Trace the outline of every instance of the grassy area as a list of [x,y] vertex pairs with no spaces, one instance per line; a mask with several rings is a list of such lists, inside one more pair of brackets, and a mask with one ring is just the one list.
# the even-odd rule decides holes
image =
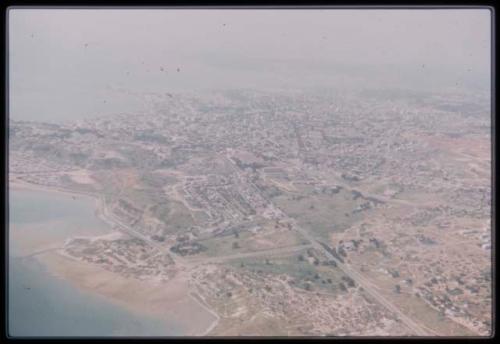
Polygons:
[[[238,268],[245,269],[260,274],[264,275],[268,274],[273,275],[279,275],[284,274],[290,276],[293,280],[293,286],[306,290],[334,293],[341,293],[345,291],[341,285],[348,287],[348,283],[343,278],[347,277],[340,269],[330,266],[314,265],[307,260],[307,255],[306,250],[290,255],[282,256],[256,257],[231,260],[228,264]],[[304,261],[299,257],[304,257]]]
[[432,308],[423,300],[413,295],[391,293],[390,296],[391,301],[399,307],[407,315],[419,323],[435,331],[440,335],[457,336],[469,336],[475,334],[463,326],[442,315],[436,310]]
[[161,188],[167,185],[171,185],[177,183],[178,181],[174,176],[166,175],[161,173],[151,172],[141,173],[140,179],[141,183],[145,186],[149,188]]
[[365,210],[361,212],[353,213],[353,210],[365,201],[361,198],[355,199],[349,191],[343,189],[337,193],[332,195],[323,194],[305,193],[300,194],[288,193],[274,198],[274,202],[286,213],[290,216],[297,219],[299,225],[310,231],[314,235],[323,240],[329,240],[331,233],[337,231],[343,231],[365,217],[372,210]]
[[150,206],[150,205],[165,202],[166,199],[165,196],[155,191],[150,189],[134,188],[124,189],[120,195],[120,199],[121,198],[128,200],[130,204],[131,202],[136,208],[143,209]]
[[249,232],[240,232],[237,237],[234,235],[228,235],[220,237],[216,237],[204,240],[201,240],[198,242],[208,249],[199,256],[208,256],[212,257],[217,256],[223,256],[235,254],[240,253],[252,252],[253,251],[246,242],[253,237],[253,233]]
[[210,256],[223,256],[241,253],[254,252],[264,250],[301,245],[301,244],[308,243],[296,231],[277,231],[267,227],[263,231],[255,233],[248,231],[244,231],[234,234],[199,241],[203,246],[207,247],[207,251],[203,252],[203,255]]
[[192,214],[195,222],[199,225],[206,223],[210,218],[209,217],[204,211],[200,211],[196,210],[198,211],[193,211]]
[[188,228],[195,225],[195,221],[190,211],[181,203],[176,201],[168,200],[163,200],[162,202],[154,205],[150,208],[151,214],[165,224],[167,232],[172,233],[181,233],[187,231]]

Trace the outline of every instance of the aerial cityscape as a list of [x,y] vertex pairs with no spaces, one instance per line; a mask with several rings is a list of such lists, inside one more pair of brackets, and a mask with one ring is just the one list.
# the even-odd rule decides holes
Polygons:
[[[42,225],[23,220],[23,215],[48,211],[18,210],[12,215],[9,242],[20,247],[16,257],[37,260],[53,275],[93,295],[99,295],[120,306],[165,321],[173,319],[185,328],[180,335],[233,336],[490,336],[492,328],[491,141],[491,101],[489,91],[468,89],[418,90],[364,87],[273,90],[245,87],[195,92],[163,90],[136,93],[148,105],[144,111],[120,112],[58,122],[9,116],[9,190],[11,197],[22,190],[60,195],[64,208],[85,199],[90,200],[99,225],[79,224],[71,235],[50,229],[45,236]],[[49,220],[49,227],[63,226],[60,220]],[[171,73],[182,74],[185,67],[174,66]],[[125,97],[130,93],[126,88],[115,91]],[[33,287],[24,284],[24,293],[32,292]],[[41,202],[37,207],[49,207],[51,202]]]

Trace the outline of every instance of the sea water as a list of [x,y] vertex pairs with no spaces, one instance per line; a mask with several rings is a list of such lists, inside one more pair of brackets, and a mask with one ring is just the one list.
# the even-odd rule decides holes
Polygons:
[[[163,320],[135,313],[109,301],[102,296],[76,288],[67,281],[54,276],[34,257],[22,257],[18,249],[23,243],[9,241],[8,280],[8,327],[9,335],[15,337],[57,337],[92,336],[97,337],[106,336],[171,336],[180,334],[180,327],[175,323],[167,324]],[[95,206],[92,199],[84,197],[73,198],[72,196],[53,192],[11,189],[9,197],[9,231],[24,230],[23,236],[15,240],[20,242],[24,236],[35,235],[34,231],[51,231],[51,235],[69,236],[81,233],[83,228],[101,229],[103,235],[110,230],[95,215]],[[47,222],[47,229],[43,226]]]

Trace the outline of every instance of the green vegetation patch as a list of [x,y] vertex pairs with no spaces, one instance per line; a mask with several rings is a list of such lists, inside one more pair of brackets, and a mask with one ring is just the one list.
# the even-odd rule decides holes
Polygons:
[[203,254],[210,257],[231,255],[241,253],[253,252],[254,251],[249,243],[254,235],[253,233],[246,231],[237,233],[208,239],[199,241],[199,243],[206,247],[207,249]]
[[356,210],[359,206],[367,201],[361,198],[356,198],[349,190],[341,189],[338,193],[332,194],[324,194],[317,192],[297,194],[298,193],[286,193],[273,199],[276,205],[287,214],[297,220],[299,225],[321,240],[330,240],[330,233],[342,231],[348,228],[358,221],[362,220],[373,209],[367,209],[360,211]]
[[293,286],[304,290],[313,291],[335,293],[345,292],[356,285],[337,267],[316,265],[308,261],[306,250],[292,255],[280,256],[257,257],[236,259],[227,263],[236,268],[244,269],[263,276],[268,275],[288,275],[292,279],[289,283]]
[[[179,181],[173,176],[167,175],[161,173],[153,172],[146,172],[141,174],[140,179],[141,183],[147,188],[157,189],[169,185],[173,185]],[[162,190],[157,190],[160,191]]]
[[303,244],[308,242],[297,232],[291,230],[283,231],[268,230],[268,231],[254,233],[250,231],[241,231],[226,235],[198,241],[208,249],[203,253],[209,256],[223,256],[236,254],[271,250],[275,248],[279,248],[295,246]]
[[151,206],[149,210],[151,213],[151,215],[155,217],[165,224],[166,230],[169,233],[182,233],[187,231],[191,227],[195,225],[194,219],[191,213],[182,203],[175,201],[164,199],[164,200]]

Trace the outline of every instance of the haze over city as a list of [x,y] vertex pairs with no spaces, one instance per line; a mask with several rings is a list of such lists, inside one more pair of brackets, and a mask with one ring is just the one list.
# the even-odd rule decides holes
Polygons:
[[121,87],[133,92],[188,91],[235,88],[282,89],[299,89],[324,86],[336,88],[355,87],[376,87],[413,89],[488,88],[490,73],[490,12],[484,9],[464,10],[217,10],[137,10],[91,9],[84,10],[12,9],[9,18],[10,27],[9,48],[10,67],[11,117],[21,119],[59,121],[133,109],[144,109],[144,103],[137,99],[127,99],[110,90]]
[[9,131],[9,251],[9,334],[14,337],[226,336],[483,337],[492,335],[491,136],[491,13],[489,9],[323,9],[27,9],[17,8],[9,10]]

